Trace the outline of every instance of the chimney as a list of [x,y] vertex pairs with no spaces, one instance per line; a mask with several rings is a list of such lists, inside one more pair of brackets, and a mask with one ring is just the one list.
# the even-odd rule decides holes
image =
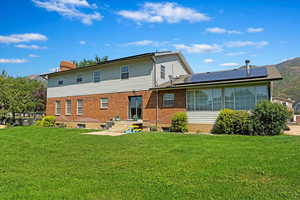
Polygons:
[[66,71],[71,69],[75,69],[76,67],[76,65],[71,62],[67,61],[61,61],[60,64],[60,71]]
[[245,64],[248,77],[249,76],[251,72],[251,68],[249,64],[250,62],[250,60],[245,60]]

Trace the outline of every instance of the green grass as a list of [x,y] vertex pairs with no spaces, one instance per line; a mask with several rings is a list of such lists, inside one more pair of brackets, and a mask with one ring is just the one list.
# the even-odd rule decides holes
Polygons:
[[75,129],[52,129],[28,127],[22,127],[0,130],[0,199],[22,199],[26,200],[43,199],[97,200],[122,199],[160,199],[164,200],[183,199],[279,199],[300,199],[300,137],[294,136],[282,136],[268,137],[183,135],[160,133],[150,133],[119,136],[120,137],[85,135],[80,134],[83,130]]

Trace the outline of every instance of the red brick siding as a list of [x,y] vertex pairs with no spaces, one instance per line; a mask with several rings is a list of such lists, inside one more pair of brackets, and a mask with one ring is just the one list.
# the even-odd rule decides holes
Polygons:
[[[143,100],[143,120],[152,123],[156,123],[156,91],[139,91],[137,92],[129,92],[115,93],[103,94],[89,95],[69,97],[55,98],[48,98],[47,103],[47,115],[55,115],[55,101],[60,100],[62,109],[60,118],[63,118],[63,121],[81,121],[84,119],[92,119],[96,120],[100,122],[104,122],[118,116],[123,120],[128,120],[128,96],[137,96],[141,95]],[[178,112],[185,111],[185,90],[171,90],[167,91],[159,91],[159,106],[158,115],[159,119],[158,123],[163,124],[169,124],[171,118],[174,113]],[[174,107],[163,107],[163,93],[175,93],[175,103]],[[72,100],[72,113],[69,117],[65,115],[65,108],[66,100]],[[83,115],[78,116],[76,112],[77,112],[77,99],[82,99],[84,104],[83,109]],[[109,105],[107,109],[100,109],[100,98],[108,98]]]

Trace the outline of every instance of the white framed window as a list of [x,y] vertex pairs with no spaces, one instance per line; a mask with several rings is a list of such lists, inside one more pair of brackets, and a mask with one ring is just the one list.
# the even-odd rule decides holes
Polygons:
[[121,69],[121,79],[129,79],[129,67],[127,66],[122,66]]
[[100,101],[100,108],[103,109],[107,109],[108,107],[108,98],[101,98]]
[[166,93],[168,94],[164,94],[163,97],[163,106],[166,107],[171,107],[175,105],[175,94],[171,93]]
[[97,71],[93,72],[93,81],[96,82],[100,82],[101,80],[101,72],[100,71]]
[[65,109],[66,115],[71,115],[72,111],[72,101],[70,100],[66,100],[66,107],[65,105],[66,109],[65,107],[66,111]]
[[82,115],[83,113],[83,100],[79,99],[77,101],[77,115]]
[[82,83],[83,82],[83,78],[82,75],[77,75],[76,82],[78,83]]
[[55,104],[55,115],[61,115],[61,101],[56,101]]
[[161,65],[160,70],[161,79],[165,79],[165,70],[166,70],[164,65]]
[[58,85],[63,85],[64,83],[65,82],[61,79],[58,80]]

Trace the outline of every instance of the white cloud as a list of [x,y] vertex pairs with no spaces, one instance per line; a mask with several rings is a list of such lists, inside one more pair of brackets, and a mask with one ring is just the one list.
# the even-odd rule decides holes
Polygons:
[[189,45],[179,44],[175,44],[174,47],[179,50],[185,50],[189,53],[212,53],[219,52],[223,50],[219,45],[215,44],[211,45],[207,44],[195,44]]
[[229,42],[225,45],[228,47],[238,47],[253,46],[259,48],[267,45],[270,44],[266,41],[255,42],[251,41],[233,41]]
[[251,27],[247,29],[247,32],[252,33],[262,32],[265,30],[262,28],[251,28]]
[[140,41],[136,41],[127,43],[124,45],[129,45],[144,46],[157,46],[158,44],[158,42],[155,42],[151,40],[142,40]]
[[6,36],[0,35],[0,43],[18,43],[22,42],[39,41],[43,41],[47,40],[47,37],[44,35],[37,33],[26,33],[24,34],[14,34]]
[[29,54],[28,57],[35,58],[41,57],[39,55],[33,54]]
[[78,8],[85,8],[94,9],[98,7],[94,4],[89,4],[87,0],[32,0],[33,2],[36,6],[44,8],[49,11],[53,11],[65,17],[67,17],[80,20],[82,23],[87,24],[89,25],[93,23],[93,20],[100,20],[104,17],[98,12],[88,13],[81,12]]
[[40,50],[41,49],[45,49],[47,48],[42,46],[36,45],[29,45],[23,44],[19,44],[14,46],[18,48],[31,49]]
[[207,58],[203,60],[203,62],[209,64],[209,63],[213,63],[214,61],[214,60],[210,58]]
[[137,22],[162,23],[162,22],[173,23],[177,23],[181,21],[197,22],[200,21],[209,21],[210,17],[191,8],[183,7],[174,2],[156,3],[147,2],[143,4],[141,9],[136,11],[122,10],[118,12],[117,13],[117,14],[125,18],[127,18]]
[[86,42],[82,40],[79,42],[81,45],[85,45],[86,43]]
[[215,27],[211,27],[213,28],[206,28],[206,32],[218,34],[241,34],[242,32],[235,30],[227,30],[223,28]]
[[227,53],[224,55],[231,56],[237,56],[246,54],[246,52],[229,52],[231,53]]
[[220,64],[220,66],[231,67],[236,67],[240,65],[237,63],[231,62],[233,63],[226,63]]
[[19,64],[20,63],[24,63],[28,61],[24,59],[8,59],[0,58],[0,63],[15,63]]

